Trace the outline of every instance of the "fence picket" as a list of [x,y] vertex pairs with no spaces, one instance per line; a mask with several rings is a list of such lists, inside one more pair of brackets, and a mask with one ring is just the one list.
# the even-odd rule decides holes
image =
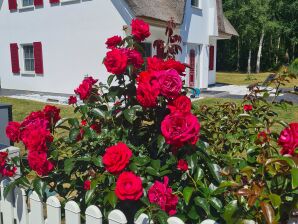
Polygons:
[[80,208],[77,203],[73,201],[70,201],[66,203],[65,208],[65,218],[66,224],[81,224],[80,213]]
[[184,222],[180,219],[176,217],[171,217],[167,220],[168,224],[184,224]]
[[102,214],[100,210],[97,206],[92,205],[90,206],[86,209],[85,215],[86,213],[86,224],[102,224]]
[[145,214],[141,214],[135,222],[135,224],[149,224],[149,217]]
[[116,210],[111,211],[109,215],[108,216],[109,224],[127,224],[127,220],[124,214],[119,210],[115,209]]
[[14,222],[14,204],[13,199],[14,201],[14,194],[11,190],[5,198],[4,197],[4,188],[8,185],[10,181],[7,179],[3,179],[1,182],[1,210],[3,218],[3,223],[6,224],[13,224]]
[[36,192],[34,191],[33,191],[29,198],[30,204],[29,222],[29,224],[44,224],[43,206],[43,204],[40,198]]
[[203,224],[215,224],[217,223],[213,220],[207,219],[208,220],[204,220],[203,222],[200,223]]
[[20,188],[16,187],[14,191],[15,197],[15,202],[14,217],[17,223],[18,224],[27,224],[28,222],[29,216],[28,218],[28,213],[27,198],[25,190]]
[[50,196],[47,200],[46,202],[47,206],[47,215],[46,224],[61,224],[61,205],[57,197],[53,196]]

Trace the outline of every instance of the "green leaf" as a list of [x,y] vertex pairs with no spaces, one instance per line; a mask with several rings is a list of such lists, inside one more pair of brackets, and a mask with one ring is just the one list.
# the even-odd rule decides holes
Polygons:
[[69,118],[68,121],[68,123],[72,126],[76,128],[79,128],[80,127],[78,119],[74,118]]
[[212,197],[210,200],[210,202],[211,206],[217,210],[218,212],[222,210],[223,206],[222,203],[218,198]]
[[156,170],[151,167],[147,167],[146,170],[147,173],[154,176],[159,176],[159,174]]
[[69,175],[73,169],[75,164],[75,161],[72,159],[66,159],[64,162],[64,169],[65,173]]
[[69,139],[72,141],[76,141],[77,137],[80,133],[79,129],[71,129],[69,133]]
[[136,111],[132,108],[124,110],[124,113],[123,111],[125,119],[132,124],[133,124],[133,122],[136,118]]
[[168,219],[168,215],[163,211],[161,210],[157,212],[156,217],[158,221],[159,224],[168,224],[167,219]]
[[233,200],[235,201],[232,201],[228,204],[225,206],[223,215],[223,219],[224,219],[226,223],[236,223],[238,219],[238,215],[240,215],[238,211],[239,211],[238,207],[237,200]]
[[192,206],[190,210],[187,215],[189,215],[187,216],[193,220],[196,220],[200,218],[200,217],[197,211],[195,206]]
[[87,191],[85,195],[85,203],[88,205],[94,197],[96,195],[94,193],[95,189],[90,189],[92,190]]
[[292,178],[292,189],[296,189],[298,186],[298,168],[292,168],[291,172]]
[[33,188],[36,193],[42,198],[43,198],[43,195],[45,191],[47,185],[39,178],[38,178],[34,180],[33,181]]
[[186,205],[188,205],[194,190],[194,188],[190,187],[185,187],[183,190],[183,195]]
[[207,215],[210,215],[210,206],[208,202],[205,198],[200,197],[196,197],[194,200],[195,204],[200,207],[205,211]]
[[107,80],[107,84],[110,86],[112,83],[115,76],[116,75],[110,75]]
[[161,162],[159,161],[161,160],[152,160],[151,162],[151,166],[157,171],[159,171]]
[[106,116],[105,112],[101,110],[98,108],[93,108],[91,111],[91,113],[100,118],[105,118]]
[[4,194],[4,198],[6,198],[9,193],[15,188],[17,184],[16,181],[12,181],[14,182],[10,182],[6,187],[5,185]]
[[92,158],[92,160],[93,164],[99,167],[103,167],[102,161],[102,157],[100,156],[99,156]]
[[200,180],[204,177],[204,171],[199,167],[198,167],[195,173],[194,178],[194,179],[196,182]]
[[117,203],[117,196],[116,196],[114,191],[110,191],[107,196],[108,201],[113,208],[115,208]]
[[281,197],[278,195],[274,194],[270,194],[269,196],[269,200],[270,199],[272,204],[274,207],[275,208],[279,208],[281,204]]

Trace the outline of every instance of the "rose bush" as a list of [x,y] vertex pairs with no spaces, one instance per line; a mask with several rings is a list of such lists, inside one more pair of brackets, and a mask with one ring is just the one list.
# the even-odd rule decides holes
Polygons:
[[[213,219],[221,223],[240,223],[244,220],[273,223],[279,220],[284,221],[288,219],[290,210],[297,206],[298,169],[297,160],[297,123],[287,124],[279,120],[272,108],[277,106],[286,107],[286,102],[270,104],[267,90],[260,90],[258,86],[251,87],[251,93],[246,96],[242,104],[226,103],[210,107],[202,105],[198,109],[188,97],[190,88],[183,86],[186,66],[175,59],[175,55],[180,51],[181,36],[174,34],[175,25],[171,20],[168,24],[166,31],[168,43],[158,39],[153,45],[159,49],[159,55],[144,60],[141,55],[140,42],[145,40],[150,34],[150,26],[143,21],[136,19],[132,21],[132,34],[124,38],[114,36],[106,41],[108,51],[103,63],[110,74],[106,85],[91,77],[86,77],[74,91],[76,95],[69,98],[69,104],[74,107],[75,116],[71,118],[60,118],[60,110],[53,106],[47,106],[41,111],[32,112],[20,123],[10,122],[6,131],[8,137],[15,142],[22,142],[26,148],[26,153],[17,161],[8,160],[7,154],[0,154],[0,174],[8,176],[14,175],[16,164],[20,166],[23,175],[5,189],[5,194],[17,185],[29,190],[34,190],[45,200],[47,192],[56,193],[63,202],[74,200],[78,202],[82,210],[92,204],[100,206],[105,216],[114,208],[118,208],[126,212],[129,223],[133,223],[133,219],[144,212],[156,223],[166,223],[168,216],[176,215],[188,223],[198,223],[207,218]],[[281,82],[293,77],[286,73],[282,73],[271,82],[279,87]],[[273,130],[276,125],[281,125],[285,128],[280,135]],[[83,102],[78,104],[78,98]]]

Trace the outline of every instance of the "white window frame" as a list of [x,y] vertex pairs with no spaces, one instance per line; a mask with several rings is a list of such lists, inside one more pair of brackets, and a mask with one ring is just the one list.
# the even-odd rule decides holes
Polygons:
[[81,2],[81,0],[60,0],[60,3],[66,3],[71,2],[69,3],[74,2]]
[[[20,63],[21,74],[30,75],[35,75],[35,67],[34,69],[33,71],[26,71],[25,68],[25,59],[24,50],[24,46],[32,46],[33,48],[33,54],[34,62],[35,63],[34,51],[34,48],[33,43],[22,43],[24,44],[20,44],[20,48],[21,50],[19,51],[20,61],[19,59]],[[36,65],[34,64],[34,66]]]
[[34,0],[32,1],[33,3],[32,5],[24,6],[23,4],[23,0],[18,0],[17,4],[18,2],[18,9],[34,9],[35,5],[34,6]]

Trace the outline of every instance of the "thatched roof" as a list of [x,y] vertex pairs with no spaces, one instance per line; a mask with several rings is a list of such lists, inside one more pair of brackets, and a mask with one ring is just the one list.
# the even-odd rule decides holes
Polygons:
[[[129,6],[132,10],[136,17],[141,17],[146,19],[157,20],[163,22],[167,22],[171,18],[173,18],[175,22],[179,25],[183,23],[185,8],[186,0],[126,0]],[[231,24],[225,17],[223,11],[222,4],[222,0],[216,0],[217,6],[217,16],[219,33],[230,36],[235,35],[239,36],[237,32]]]
[[182,24],[183,20],[185,6],[186,0],[126,0],[128,4],[134,13],[137,17],[143,17],[151,19],[156,19],[165,22],[169,21],[170,17],[174,19],[175,23],[180,24]]

